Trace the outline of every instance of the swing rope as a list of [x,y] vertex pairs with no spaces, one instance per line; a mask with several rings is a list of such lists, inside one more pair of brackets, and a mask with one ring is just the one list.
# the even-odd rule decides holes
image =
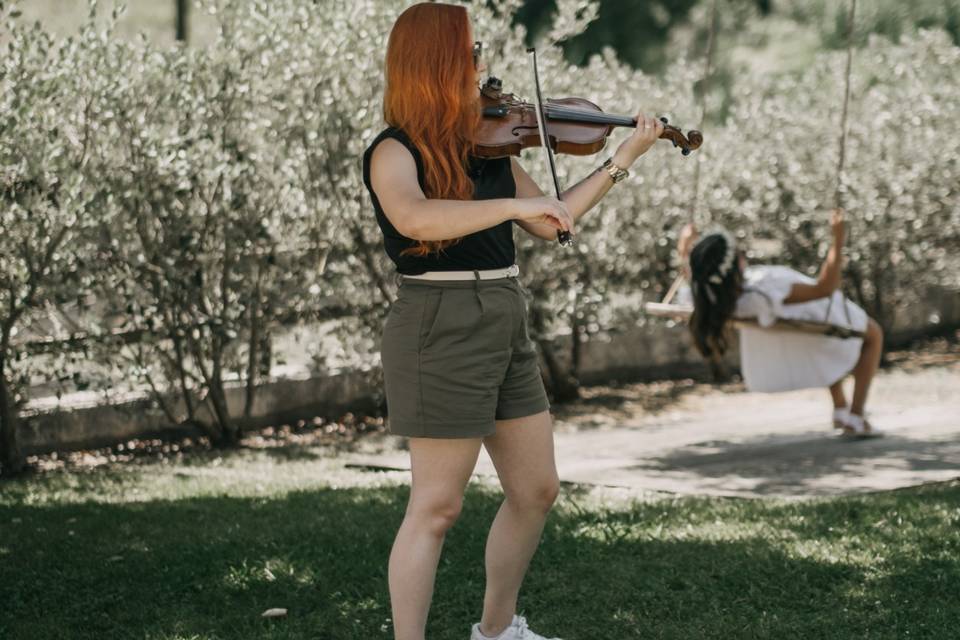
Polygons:
[[[840,134],[838,146],[838,157],[836,175],[836,184],[834,194],[834,206],[840,209],[843,205],[843,195],[845,191],[844,175],[847,139],[848,117],[848,111],[851,88],[851,75],[853,52],[853,40],[856,5],[856,0],[850,0],[846,28],[847,51],[845,75],[845,88],[843,105],[840,124]],[[849,325],[851,320],[846,297],[841,288],[840,293],[844,312]],[[824,323],[829,319],[833,303],[833,296],[831,295],[825,312]]]
[[839,209],[842,205],[843,180],[845,165],[847,133],[848,110],[851,86],[851,75],[853,52],[853,38],[856,7],[856,0],[850,0],[846,28],[847,50],[845,77],[845,91],[841,118],[838,157],[836,176],[836,186],[834,196],[834,203]]
[[[717,31],[719,0],[713,0],[708,29],[708,36],[705,54],[703,72],[701,79],[701,90],[699,98],[699,122],[698,131],[703,131],[706,118],[706,97],[708,84],[712,70],[713,60]],[[691,221],[695,222],[699,204],[700,182],[702,153],[695,158],[693,182],[692,197],[690,208],[690,215]],[[684,275],[681,269],[672,283],[664,297],[661,304],[669,304],[684,282]]]
[[[712,4],[708,32],[708,37],[705,55],[703,74],[701,80],[701,90],[699,98],[699,122],[698,131],[704,131],[707,107],[706,98],[709,81],[711,76],[717,29],[719,0],[714,0]],[[693,193],[691,207],[691,218],[695,218],[699,204],[699,192],[702,154],[698,155],[694,164]]]

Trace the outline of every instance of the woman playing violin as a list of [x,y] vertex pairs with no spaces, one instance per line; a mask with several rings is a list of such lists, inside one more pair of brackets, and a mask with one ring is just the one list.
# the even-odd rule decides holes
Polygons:
[[638,115],[637,128],[614,152],[611,166],[596,169],[559,198],[547,197],[513,157],[479,158],[471,153],[480,120],[478,84],[484,67],[465,7],[423,2],[407,9],[396,19],[387,43],[384,117],[388,127],[373,140],[363,155],[364,178],[384,240],[385,250],[396,266],[401,287],[383,328],[381,352],[391,433],[409,438],[412,483],[409,502],[390,555],[388,573],[395,639],[423,640],[443,539],[461,511],[463,493],[483,445],[495,465],[505,496],[488,534],[486,548],[486,585],[481,620],[472,627],[472,640],[487,638],[541,640],[516,613],[519,589],[559,489],[549,408],[533,344],[527,332],[525,293],[516,276],[513,224],[530,234],[553,242],[559,231],[572,231],[578,219],[591,209],[634,162],[651,147],[664,129],[656,118]]

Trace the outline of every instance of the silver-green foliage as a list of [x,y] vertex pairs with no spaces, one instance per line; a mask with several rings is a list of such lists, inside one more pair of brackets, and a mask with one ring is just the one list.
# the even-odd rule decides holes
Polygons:
[[[77,37],[57,43],[36,24],[20,28],[16,23],[18,9],[0,4],[1,41],[8,43],[0,64],[0,266],[0,463],[4,473],[17,471],[23,464],[15,437],[17,411],[27,402],[24,390],[38,366],[13,346],[24,324],[39,310],[51,309],[73,299],[93,282],[91,235],[96,226],[95,212],[105,203],[105,193],[86,174],[95,151],[97,134],[88,114],[99,108],[113,80],[98,70],[106,62],[107,40],[100,34],[87,30]],[[62,356],[49,365],[48,376],[62,375]]]
[[[146,53],[158,86],[138,86],[126,95],[139,123],[161,117],[156,134],[145,137],[153,152],[124,157],[125,141],[143,138],[142,127],[132,126],[119,133],[115,179],[159,184],[145,200],[142,189],[122,191],[134,199],[117,203],[118,223],[111,228],[131,239],[121,243],[124,267],[145,262],[150,273],[125,272],[123,280],[141,285],[136,295],[145,319],[159,320],[173,343],[168,345],[166,379],[183,387],[185,397],[194,385],[181,383],[185,351],[196,386],[207,391],[222,425],[229,423],[229,410],[216,404],[226,369],[245,369],[249,411],[262,356],[256,349],[273,326],[337,311],[362,321],[343,323],[354,331],[347,338],[353,354],[372,352],[372,318],[380,318],[391,289],[362,200],[362,185],[355,161],[372,128],[378,74],[368,72],[377,62],[365,52],[365,40],[386,29],[388,15],[377,2],[341,2],[310,8],[296,2],[207,3],[206,8],[219,17],[220,37],[208,48]],[[144,200],[157,212],[144,219]],[[239,364],[241,345],[248,362]]]
[[[940,31],[923,33],[897,46],[876,37],[854,57],[846,159],[841,198],[850,218],[847,289],[889,328],[896,325],[898,312],[921,301],[930,288],[954,289],[960,286],[960,263],[955,254],[960,242],[960,143],[957,120],[951,106],[960,88],[954,73],[960,61],[960,50]],[[705,155],[704,176],[708,191],[722,197],[709,201],[712,218],[739,229],[744,234],[781,240],[783,253],[759,257],[813,271],[826,248],[827,230],[825,211],[834,204],[840,115],[843,99],[844,57],[839,54],[824,54],[801,76],[779,78],[765,85],[745,78],[729,123],[716,133],[717,141]]]

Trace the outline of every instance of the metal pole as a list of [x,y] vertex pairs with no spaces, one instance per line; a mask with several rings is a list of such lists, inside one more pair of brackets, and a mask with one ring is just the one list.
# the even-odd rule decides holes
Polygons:
[[176,40],[182,42],[186,43],[188,38],[188,24],[189,0],[176,0]]

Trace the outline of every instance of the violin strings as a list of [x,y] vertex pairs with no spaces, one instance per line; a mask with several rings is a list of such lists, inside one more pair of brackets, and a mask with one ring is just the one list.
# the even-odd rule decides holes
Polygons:
[[608,124],[631,125],[635,124],[634,119],[624,116],[620,116],[605,114],[565,107],[546,107],[545,110],[549,118],[550,117],[574,119],[586,122],[602,124]]
[[[552,106],[544,105],[544,110],[548,118],[563,119],[588,123],[605,124],[623,126],[636,126],[636,121],[633,117],[627,116],[623,116],[561,106]],[[532,106],[521,102],[520,105],[525,106]]]

